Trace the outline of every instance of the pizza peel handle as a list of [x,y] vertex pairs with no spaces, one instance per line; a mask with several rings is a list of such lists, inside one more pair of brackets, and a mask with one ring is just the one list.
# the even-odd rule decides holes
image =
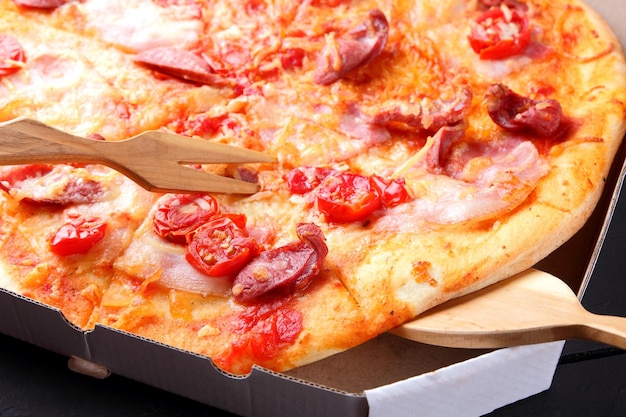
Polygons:
[[424,313],[417,318],[393,330],[394,334],[416,341],[440,346],[470,348],[498,348],[570,339],[589,339],[626,349],[626,318],[594,314],[584,309],[576,296],[563,281],[545,272],[531,269],[513,277],[495,284],[477,292],[447,302]]
[[8,122],[0,123],[0,165],[11,165],[41,163],[94,163],[106,165],[123,173],[149,191],[162,192],[213,192],[251,194],[258,191],[258,185],[188,168],[181,164],[248,163],[263,162],[275,162],[272,157],[258,152],[232,146],[213,143],[197,138],[185,137],[161,131],[149,131],[125,140],[114,142],[91,140],[66,133],[34,120],[26,118],[18,118]]

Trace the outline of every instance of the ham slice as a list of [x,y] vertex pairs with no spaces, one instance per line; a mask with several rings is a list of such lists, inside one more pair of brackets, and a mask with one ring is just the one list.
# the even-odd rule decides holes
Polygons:
[[444,99],[440,98],[434,99],[424,98],[417,102],[409,99],[397,99],[389,100],[383,103],[372,119],[372,123],[376,125],[387,126],[414,130],[435,132],[444,126],[457,124],[462,121],[471,106],[473,95],[472,90],[468,87],[464,87],[450,98]]
[[[407,224],[421,225],[425,227],[478,221],[497,216],[510,211],[522,202],[534,189],[537,183],[548,171],[547,165],[532,142],[508,136],[502,143],[485,144],[479,153],[470,148],[454,162],[454,173],[451,166],[434,168],[432,156],[433,148],[423,154],[423,159],[415,164],[411,171],[406,173],[417,197],[410,202],[390,209],[385,216],[378,219],[374,227],[378,230],[404,230]],[[440,138],[432,142],[441,144],[447,141]],[[445,169],[448,174],[437,174]]]
[[200,272],[185,260],[185,246],[173,243],[161,238],[152,231],[152,213],[134,235],[131,243],[124,253],[115,263],[115,268],[132,276],[170,288],[196,293],[203,295],[225,296],[230,292],[232,278],[220,278],[210,277]]
[[91,0],[75,3],[85,18],[88,27],[96,29],[105,41],[132,52],[137,52],[158,47],[167,47],[190,48],[196,45],[200,38],[204,25],[202,18],[201,6],[194,1],[169,1],[135,0],[131,1],[121,0],[96,1]]

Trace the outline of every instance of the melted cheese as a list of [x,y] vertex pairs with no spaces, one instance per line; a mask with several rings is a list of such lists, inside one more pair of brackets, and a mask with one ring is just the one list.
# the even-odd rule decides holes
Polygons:
[[27,58],[24,68],[14,74],[0,78],[0,119],[5,120],[20,116],[29,116],[68,132],[81,136],[97,133],[111,140],[124,139],[146,130],[159,128],[171,121],[179,118],[186,108],[207,108],[206,101],[215,102],[215,94],[209,89],[198,89],[183,83],[155,78],[152,73],[133,63],[133,56],[108,46],[100,40],[77,37],[68,32],[40,25],[37,21],[26,19],[21,15],[7,12],[0,21],[0,32],[15,37],[24,48]]
[[95,29],[103,40],[130,51],[139,51],[157,47],[170,46],[184,49],[194,47],[200,39],[202,30],[204,26],[200,8],[193,2],[181,3],[169,2],[163,6],[152,0],[135,0],[131,1],[119,0],[97,1],[90,0],[75,4],[86,21],[87,29]]

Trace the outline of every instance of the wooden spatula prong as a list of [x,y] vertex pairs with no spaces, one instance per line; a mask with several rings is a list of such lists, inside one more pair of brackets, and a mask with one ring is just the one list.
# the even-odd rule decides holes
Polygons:
[[[183,136],[164,131],[154,131],[147,131],[121,142],[119,142],[132,148],[135,152],[142,153],[146,156],[161,158],[166,158],[182,164],[252,163],[271,163],[276,162],[275,158],[261,152],[219,143],[212,142],[196,137]],[[155,140],[158,144],[150,144]]]
[[215,143],[199,138],[182,136],[163,131],[148,131],[122,141],[98,141],[75,136],[54,128],[38,121],[26,118],[19,118],[0,124],[0,165],[11,165],[35,163],[96,163],[108,166],[119,171],[150,191],[161,192],[209,192],[239,194],[251,194],[259,191],[259,185],[191,169],[183,164],[205,164],[268,163],[275,162],[275,158],[264,153],[228,145]]

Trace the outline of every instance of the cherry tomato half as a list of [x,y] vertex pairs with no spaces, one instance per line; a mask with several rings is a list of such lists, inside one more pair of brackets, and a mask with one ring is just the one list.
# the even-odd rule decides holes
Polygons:
[[473,50],[478,53],[481,59],[490,60],[502,59],[522,53],[527,48],[530,43],[531,36],[530,23],[528,17],[521,11],[504,6],[500,7],[494,7],[488,10],[479,16],[472,28],[471,32],[468,38],[470,44]]
[[287,48],[282,52],[281,59],[281,64],[284,69],[288,70],[296,68],[301,68],[306,54],[305,50],[300,48]]
[[26,62],[26,55],[21,45],[14,37],[7,35],[0,35],[0,77],[12,74],[16,72],[22,68],[22,64]]
[[159,203],[154,215],[153,226],[154,231],[160,236],[173,242],[182,244],[186,243],[186,235],[205,223],[220,212],[218,203],[212,196],[208,195],[180,194],[174,194],[163,197]]
[[85,254],[105,236],[107,225],[102,219],[91,216],[89,217],[77,216],[70,219],[67,223],[60,227],[50,240],[49,243],[51,251],[56,254],[62,256],[66,256],[78,254]]
[[373,175],[370,179],[372,185],[377,191],[381,197],[382,201],[382,205],[386,208],[390,208],[409,201],[411,198],[406,188],[404,178],[397,178],[392,180],[388,180],[377,175]]
[[228,217],[217,217],[202,225],[189,235],[186,256],[187,261],[197,269],[206,274],[213,277],[234,276],[253,258],[259,254],[259,247],[256,241],[248,236],[246,232],[236,225],[234,221]]
[[382,207],[382,200],[377,190],[372,186],[368,177],[352,173],[344,172],[328,176],[320,186],[317,192],[317,197],[316,201],[318,209],[326,216],[329,221],[343,223],[362,220],[378,209]]
[[245,214],[237,213],[225,213],[221,215],[221,217],[225,217],[231,220],[235,225],[236,226],[243,231],[247,230],[246,229],[247,218]]

